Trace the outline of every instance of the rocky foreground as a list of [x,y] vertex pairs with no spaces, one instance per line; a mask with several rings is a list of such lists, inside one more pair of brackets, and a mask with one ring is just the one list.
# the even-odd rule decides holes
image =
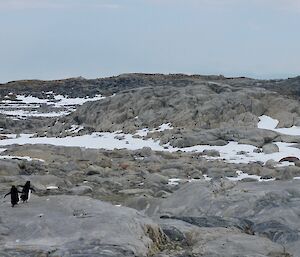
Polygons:
[[[196,257],[200,256],[233,257],[239,256],[252,257],[281,257],[300,256],[300,166],[298,153],[300,137],[297,133],[289,134],[275,129],[259,128],[258,122],[263,114],[278,120],[278,128],[297,128],[300,124],[299,94],[300,90],[300,79],[265,81],[242,78],[227,79],[221,76],[202,76],[129,74],[107,79],[87,80],[81,78],[57,81],[27,81],[13,82],[0,86],[2,117],[0,121],[1,152],[0,157],[0,192],[4,196],[13,184],[18,185],[30,180],[36,191],[28,203],[21,203],[11,209],[8,197],[0,201],[0,256],[18,257],[117,256]],[[22,133],[30,133],[33,138],[44,136],[62,139],[69,135],[68,140],[103,132],[114,132],[119,130],[143,141],[153,139],[160,147],[157,151],[148,147],[132,148],[132,142],[122,134],[113,134],[125,147],[112,149],[104,145],[88,148],[50,144],[28,144]],[[75,99],[87,96],[91,99],[100,94],[106,98],[81,104],[63,105],[56,95],[66,95]],[[249,147],[228,157],[223,151],[230,141]],[[36,97],[30,105],[21,100],[30,95]],[[292,162],[280,162],[281,157],[293,157]],[[165,123],[172,124],[165,130],[156,128]],[[207,145],[207,150],[197,150],[200,145]],[[21,108],[25,110],[26,116],[19,116]],[[220,150],[210,150],[210,146],[218,146]],[[148,129],[146,133],[136,132],[144,128]],[[193,151],[185,150],[195,146]],[[53,117],[53,112],[60,113]]]

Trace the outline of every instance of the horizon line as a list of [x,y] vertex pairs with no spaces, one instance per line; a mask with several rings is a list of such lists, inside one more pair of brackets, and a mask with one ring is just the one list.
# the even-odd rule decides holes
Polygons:
[[202,77],[222,77],[225,79],[240,79],[238,78],[257,80],[265,81],[276,80],[283,80],[295,78],[300,77],[300,73],[298,74],[282,75],[275,75],[271,76],[265,75],[246,75],[244,74],[232,76],[220,74],[206,74],[182,72],[167,73],[155,72],[123,72],[125,73],[120,73],[116,75],[105,75],[97,77],[92,78],[88,78],[84,76],[78,75],[80,76],[70,76],[59,78],[48,79],[38,78],[28,78],[12,80],[4,81],[0,81],[0,85],[11,83],[29,81],[39,81],[44,82],[58,81],[76,79],[90,80],[103,79],[114,78],[126,75],[134,75],[153,76],[157,75],[170,76],[175,76]]

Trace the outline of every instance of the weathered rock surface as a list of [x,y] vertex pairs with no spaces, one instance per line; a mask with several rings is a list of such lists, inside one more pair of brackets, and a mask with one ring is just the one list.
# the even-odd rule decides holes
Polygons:
[[277,145],[273,144],[265,144],[262,148],[262,149],[265,154],[269,154],[277,152],[279,152],[279,147]]
[[151,204],[153,205],[147,208],[148,215],[157,215],[182,220],[194,225],[201,227],[226,227],[237,228],[244,233],[259,236],[265,237],[278,244],[284,246],[287,252],[297,257],[300,253],[299,243],[300,239],[300,231],[299,218],[298,214],[300,210],[298,203],[300,199],[299,181],[280,181],[271,183],[267,182],[235,183],[222,180],[218,182],[207,183],[203,182],[196,182],[187,184],[167,198]]
[[78,256],[75,254],[80,254],[80,256],[97,256],[102,252],[108,254],[102,256],[146,256],[151,253],[154,253],[167,242],[167,238],[156,224],[148,218],[134,210],[124,207],[117,207],[110,204],[86,197],[59,195],[61,196],[35,197],[27,204],[20,204],[14,208],[11,208],[8,202],[1,203],[0,224],[0,231],[1,235],[0,242],[0,253],[16,252],[16,255],[7,255],[10,256],[33,256],[25,252],[41,251],[52,253],[48,256]]
[[[213,88],[212,84],[205,82],[191,82],[184,87],[164,86],[157,86],[154,88],[139,88],[129,91],[124,91],[114,97],[95,102],[90,102],[79,108],[71,116],[63,118],[61,122],[65,124],[76,124],[94,128],[97,131],[113,131],[122,130],[126,132],[132,132],[137,129],[145,127],[154,128],[164,123],[171,122],[174,127],[189,129],[195,129],[240,128],[244,133],[248,133],[244,128],[255,128],[258,121],[257,117],[265,113],[275,113],[277,106],[271,105],[270,101],[276,102],[285,101],[282,97],[273,93],[258,88],[236,89],[230,86],[222,86],[227,89],[221,93],[216,93]],[[215,132],[211,131],[202,135],[202,141],[215,141],[214,136]],[[297,106],[298,102],[290,100],[289,105]],[[278,117],[283,120],[284,115]],[[300,115],[295,113],[294,116],[297,117]],[[50,128],[47,133],[52,133]]]
[[268,256],[287,257],[291,255],[286,254],[282,246],[273,242],[265,237],[254,236],[249,234],[243,233],[236,229],[229,226],[225,227],[220,226],[203,226],[203,224],[193,224],[175,219],[164,219],[159,221],[165,233],[174,241],[179,243],[189,249],[185,251],[180,255],[174,255],[177,256],[209,256],[222,257],[226,256],[230,257],[239,256],[247,257],[260,256]]
[[[207,156],[214,159],[223,153],[217,151],[207,150],[201,153],[165,152],[156,152],[146,148],[134,151],[124,150],[111,151],[44,145],[8,146],[3,155],[28,156],[45,161],[14,159],[0,159],[0,191],[3,196],[12,185],[22,184],[29,179],[36,191],[30,202],[11,209],[8,197],[0,205],[0,256],[18,257],[97,256],[111,257],[116,256],[142,256],[153,254],[157,257],[196,257],[200,256],[233,257],[241,256],[254,257],[281,257],[300,256],[299,239],[299,182],[292,179],[300,176],[299,160],[293,160],[295,166],[286,167],[270,159],[265,165],[261,162],[242,164],[227,163],[222,160],[206,160]],[[150,130],[170,121],[174,129],[152,132],[146,136],[179,148],[197,145],[225,145],[229,141],[256,146],[255,152],[273,153],[278,151],[275,142],[300,143],[300,137],[280,134],[276,132],[257,128],[258,117],[263,114],[279,120],[278,127],[300,126],[300,78],[267,81],[244,78],[226,78],[222,76],[199,76],[148,74],[125,74],[117,77],[92,80],[80,78],[51,81],[20,81],[0,85],[0,98],[15,101],[16,95],[30,95],[45,99],[59,94],[75,98],[101,94],[108,97],[99,101],[86,103],[69,116],[48,118],[31,117],[19,120],[0,114],[0,140],[7,138],[1,133],[32,133],[43,135],[64,137],[73,133],[67,131],[74,125],[85,126],[76,135],[90,134],[95,131],[112,131],[121,130],[131,133],[147,126]],[[252,182],[256,178],[247,178],[237,183],[229,181],[226,177],[237,177],[237,171],[277,180],[268,182]],[[40,105],[39,112],[53,111],[50,106]],[[105,200],[117,205],[130,207],[117,207],[95,199]],[[240,150],[240,154],[251,154]],[[53,95],[46,93],[53,90]],[[162,231],[169,237],[169,242]]]

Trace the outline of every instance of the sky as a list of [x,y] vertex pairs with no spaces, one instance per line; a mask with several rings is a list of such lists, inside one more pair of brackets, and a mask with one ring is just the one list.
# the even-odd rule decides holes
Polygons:
[[86,78],[104,77],[133,72],[160,73],[217,74],[228,76],[246,76],[256,78],[285,78],[300,75],[300,0],[0,0],[0,83],[23,79],[41,79],[48,80],[82,76]]

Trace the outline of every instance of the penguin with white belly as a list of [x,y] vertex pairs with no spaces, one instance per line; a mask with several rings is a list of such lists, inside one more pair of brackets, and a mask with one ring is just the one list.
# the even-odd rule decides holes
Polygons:
[[18,187],[22,187],[23,188],[21,194],[21,196],[20,197],[24,204],[24,202],[29,202],[27,201],[31,198],[30,197],[32,191],[35,192],[35,190],[31,187],[30,182],[31,181],[27,181],[24,186],[20,185],[18,185]]

